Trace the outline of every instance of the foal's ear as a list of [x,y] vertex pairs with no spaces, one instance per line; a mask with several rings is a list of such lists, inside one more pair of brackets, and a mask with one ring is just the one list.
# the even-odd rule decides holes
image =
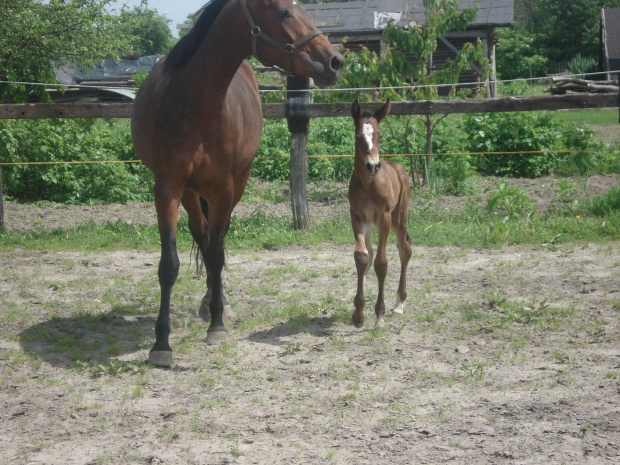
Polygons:
[[383,119],[389,114],[391,106],[391,102],[389,98],[388,98],[385,103],[385,104],[375,111],[374,115],[373,115],[375,119],[379,122]]
[[360,119],[361,115],[361,111],[359,103],[359,99],[357,99],[352,103],[351,108],[351,114],[355,121],[356,120]]

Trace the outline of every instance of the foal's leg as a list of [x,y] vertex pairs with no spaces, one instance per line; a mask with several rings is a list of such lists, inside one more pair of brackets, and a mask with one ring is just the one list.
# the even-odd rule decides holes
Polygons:
[[393,229],[397,237],[397,244],[401,266],[401,270],[396,305],[393,310],[393,313],[402,314],[403,312],[404,303],[407,297],[407,268],[412,253],[411,248],[411,240],[406,228],[406,221],[405,224]]
[[401,270],[396,305],[393,310],[394,313],[403,314],[403,304],[407,297],[407,286],[406,282],[408,264],[411,257],[411,240],[407,230],[408,218],[409,190],[409,183],[408,174],[401,168],[399,172],[401,187],[398,203],[392,213],[392,228],[397,238],[397,244],[401,266]]
[[173,189],[161,182],[156,182],[155,189],[155,200],[161,244],[161,255],[158,272],[161,293],[159,313],[155,327],[156,341],[149,354],[149,362],[159,366],[168,367],[172,366],[172,352],[169,345],[170,323],[169,317],[171,292],[178,275],[179,263],[177,252],[176,239],[180,193],[176,193]]
[[385,279],[387,274],[388,263],[386,250],[387,240],[391,226],[391,217],[389,213],[385,213],[382,217],[377,225],[378,237],[377,255],[374,262],[374,267],[378,282],[378,292],[377,301],[375,306],[376,320],[375,328],[381,328],[385,326],[384,317],[385,313],[384,290]]
[[370,265],[368,245],[370,244],[370,241],[366,242],[366,238],[371,235],[367,232],[371,229],[371,225],[365,224],[356,215],[352,214],[352,224],[356,242],[354,256],[357,272],[357,291],[354,300],[355,310],[353,314],[353,322],[356,328],[362,328],[364,321],[364,306],[365,302],[364,289],[364,282]]

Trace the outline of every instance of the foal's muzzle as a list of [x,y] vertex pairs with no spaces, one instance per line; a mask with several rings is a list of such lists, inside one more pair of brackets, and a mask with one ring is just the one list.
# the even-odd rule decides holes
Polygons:
[[375,163],[369,162],[366,163],[366,168],[370,175],[373,176],[377,175],[381,167],[381,163],[380,161]]

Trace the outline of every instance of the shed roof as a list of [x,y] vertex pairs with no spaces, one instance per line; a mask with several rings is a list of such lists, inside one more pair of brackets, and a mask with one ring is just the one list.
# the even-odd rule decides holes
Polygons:
[[[320,29],[327,33],[342,35],[354,33],[371,33],[379,31],[385,27],[389,19],[393,19],[405,26],[413,21],[419,24],[424,24],[426,11],[422,0],[364,0],[360,1],[328,3],[306,4],[305,9],[310,17]],[[514,14],[514,0],[458,0],[459,11],[479,5],[477,19],[469,28],[485,29],[512,25]]]
[[605,38],[606,40],[605,47],[611,70],[620,70],[620,8],[609,8],[603,10],[603,23],[605,30]]

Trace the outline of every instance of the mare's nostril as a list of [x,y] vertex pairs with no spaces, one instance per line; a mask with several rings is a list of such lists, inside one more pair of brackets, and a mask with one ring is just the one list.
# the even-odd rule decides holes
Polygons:
[[370,172],[374,171],[373,170],[372,164],[369,162],[367,162],[366,165],[367,170]]
[[334,55],[330,63],[332,70],[336,72],[339,72],[343,66],[344,62],[343,56],[338,53],[338,54]]

